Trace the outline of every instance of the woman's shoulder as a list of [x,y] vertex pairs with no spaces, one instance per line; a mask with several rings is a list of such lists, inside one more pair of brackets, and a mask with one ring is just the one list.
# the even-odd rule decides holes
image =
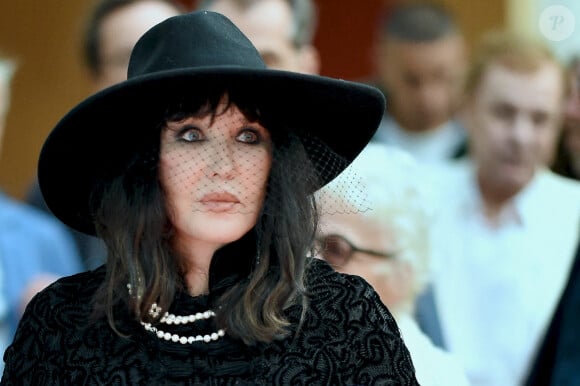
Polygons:
[[46,305],[54,308],[60,305],[80,304],[89,307],[92,303],[92,299],[96,291],[105,279],[105,268],[102,266],[96,269],[79,273],[74,275],[63,277],[57,280],[38,293],[30,302],[28,308],[34,308],[40,306],[43,310]]
[[[337,272],[324,260],[313,258],[309,263],[306,273],[306,286],[307,290],[311,296],[317,298],[322,294],[332,293],[336,296],[343,296],[349,298],[358,298],[373,302],[378,302],[378,296],[372,287],[361,277]],[[327,299],[332,302],[336,301],[336,297],[333,299]]]
[[385,384],[416,385],[412,363],[395,321],[374,290],[365,280],[360,277],[338,273],[325,261],[313,259],[308,264],[305,279],[305,283],[308,300],[307,307],[298,332],[294,337],[288,355],[292,355],[292,366],[301,367],[300,361],[295,353],[300,352],[304,360],[302,373],[294,367],[293,372],[309,380],[304,384]]
[[99,268],[93,271],[89,271],[62,278],[51,284],[34,296],[27,305],[16,332],[13,346],[18,347],[28,344],[31,340],[42,339],[45,345],[50,338],[58,335],[63,332],[70,333],[90,324],[90,316],[93,310],[93,298],[96,290],[104,280],[105,272],[104,268]]
[[[73,275],[62,277],[46,288],[49,290],[56,291],[58,292],[64,290],[76,290],[82,292],[93,292],[101,285],[105,278],[106,272],[106,267],[103,265],[95,269],[82,272]],[[78,298],[78,293],[74,296]]]
[[306,275],[306,288],[309,300],[308,308],[317,315],[321,317],[332,317],[341,316],[341,321],[352,322],[363,322],[368,325],[377,324],[379,329],[388,330],[398,335],[398,328],[392,314],[382,302],[372,286],[361,277],[337,272],[325,261],[313,258],[308,267]]
[[[104,279],[105,275],[104,267],[95,270],[61,278],[38,293],[28,304],[19,324],[12,343],[5,352],[4,359],[6,365],[4,374],[10,380],[17,380],[16,384],[57,384],[51,380],[61,377],[60,372],[66,367],[62,361],[69,361],[79,368],[92,359],[93,351],[100,349],[97,344],[106,330],[102,328],[107,321],[91,319],[93,308],[93,295]],[[83,356],[84,363],[79,366],[79,362],[70,359],[79,354]]]

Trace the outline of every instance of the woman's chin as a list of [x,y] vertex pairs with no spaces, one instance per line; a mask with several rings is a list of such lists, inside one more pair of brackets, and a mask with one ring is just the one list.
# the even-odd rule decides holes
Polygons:
[[255,221],[240,221],[240,219],[235,219],[231,218],[221,220],[215,218],[196,225],[192,228],[190,234],[197,240],[218,244],[227,244],[235,241],[239,239],[243,236],[255,225]]

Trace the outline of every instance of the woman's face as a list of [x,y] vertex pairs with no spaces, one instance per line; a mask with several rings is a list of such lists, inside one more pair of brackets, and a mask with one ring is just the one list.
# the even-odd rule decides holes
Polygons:
[[198,242],[218,248],[241,237],[255,225],[264,200],[267,181],[271,165],[271,139],[268,131],[258,123],[250,122],[235,105],[231,104],[228,108],[223,100],[218,106],[216,114],[197,115],[188,117],[180,121],[169,121],[161,133],[160,172],[160,183],[165,193],[169,214],[175,233],[175,242],[178,250],[191,250]]

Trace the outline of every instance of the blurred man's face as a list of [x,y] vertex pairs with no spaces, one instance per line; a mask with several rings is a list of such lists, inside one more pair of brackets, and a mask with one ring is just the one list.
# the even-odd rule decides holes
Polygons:
[[378,47],[377,60],[378,74],[388,96],[387,109],[393,117],[403,129],[414,132],[423,132],[434,129],[448,121],[454,114],[462,84],[465,67],[465,61],[464,44],[462,38],[456,35],[452,35],[430,42],[408,42],[389,37]]
[[101,74],[95,78],[95,89],[101,89],[127,79],[127,70],[131,52],[136,42],[148,29],[166,19],[178,14],[178,10],[165,2],[151,0],[153,1],[143,1],[128,5],[113,12],[103,21],[100,31],[100,42]]
[[318,55],[312,46],[297,47],[293,40],[293,24],[292,11],[288,3],[282,0],[270,0],[257,2],[246,9],[239,8],[235,1],[227,0],[216,0],[209,10],[221,13],[227,17],[244,33],[257,49],[268,67],[275,69],[314,74],[318,73],[319,67]]
[[480,183],[485,183],[488,188],[516,193],[530,181],[537,167],[544,164],[552,157],[561,119],[563,89],[562,74],[554,64],[547,62],[533,72],[518,72],[497,64],[492,64],[484,73],[479,85],[472,95],[468,97],[465,113],[466,126],[470,136],[470,150],[477,166]]

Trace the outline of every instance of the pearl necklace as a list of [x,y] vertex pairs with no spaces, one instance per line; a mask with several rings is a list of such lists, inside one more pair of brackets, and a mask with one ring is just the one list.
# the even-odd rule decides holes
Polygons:
[[191,344],[195,342],[200,342],[202,341],[206,343],[217,340],[225,335],[225,329],[219,329],[218,331],[211,334],[192,336],[181,336],[177,334],[172,334],[159,329],[151,325],[151,323],[147,323],[140,321],[145,330],[155,333],[158,338],[168,341],[178,342],[182,344]]
[[[152,332],[159,338],[167,341],[178,342],[182,344],[191,344],[197,342],[202,342],[207,343],[217,340],[225,335],[225,329],[220,329],[216,332],[210,334],[193,336],[181,336],[177,334],[172,334],[159,329],[151,324],[141,321],[141,324],[146,331]],[[175,324],[175,325],[192,323],[198,320],[208,319],[215,316],[215,313],[211,310],[209,310],[204,312],[183,316],[171,314],[167,312],[161,317],[160,322],[169,325]],[[152,303],[149,313],[153,318],[157,318],[162,310],[156,303]]]

